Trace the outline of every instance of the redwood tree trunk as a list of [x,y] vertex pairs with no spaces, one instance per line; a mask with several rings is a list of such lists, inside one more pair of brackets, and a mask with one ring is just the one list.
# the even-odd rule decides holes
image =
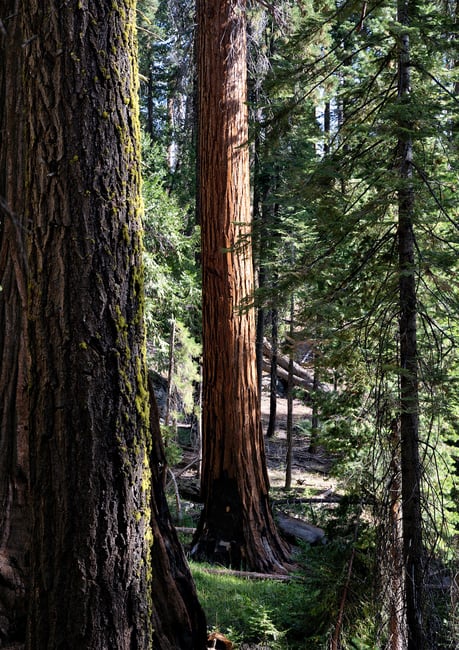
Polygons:
[[9,641],[24,639],[26,601],[25,597],[27,556],[29,548],[28,467],[28,417],[26,379],[25,305],[27,291],[22,193],[14,181],[20,174],[23,156],[22,142],[17,139],[22,130],[21,90],[13,80],[21,77],[22,38],[15,0],[9,0],[2,3],[0,18],[3,29],[0,33],[0,285],[0,521],[0,648]]
[[198,196],[202,234],[203,296],[203,449],[202,488],[205,505],[194,541],[194,557],[214,560],[229,565],[263,571],[282,571],[288,549],[277,533],[270,509],[268,495],[268,478],[265,462],[258,396],[255,351],[255,312],[244,303],[252,298],[253,288],[249,183],[248,139],[246,96],[246,22],[244,1],[218,0],[211,4],[198,0],[199,185]]

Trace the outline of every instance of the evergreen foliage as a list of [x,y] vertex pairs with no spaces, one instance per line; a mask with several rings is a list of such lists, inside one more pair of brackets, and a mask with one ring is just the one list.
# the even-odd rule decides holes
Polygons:
[[[409,26],[399,24],[395,3],[320,0],[312,5],[302,2],[252,3],[249,16],[250,92],[255,263],[259,271],[260,286],[256,299],[261,308],[277,308],[286,321],[291,293],[295,295],[294,327],[297,340],[310,342],[320,380],[332,388],[315,395],[320,416],[319,442],[336,458],[335,471],[345,480],[350,491],[373,503],[374,547],[383,559],[387,550],[388,483],[393,473],[393,422],[399,409],[400,381],[405,371],[400,365],[399,312],[398,197],[409,185],[399,174],[398,141],[409,137],[413,146],[413,170],[416,306],[418,314],[418,359],[424,530],[425,551],[444,567],[455,560],[450,538],[457,530],[458,423],[457,348],[459,214],[456,200],[458,159],[457,7],[452,3],[420,1],[412,10]],[[160,3],[157,23],[163,45],[155,50],[155,89],[167,88],[156,100],[155,139],[165,152],[172,139],[179,147],[186,173],[165,163],[167,154],[146,154],[145,198],[148,253],[146,259],[150,334],[165,346],[171,314],[183,322],[195,335],[199,330],[199,281],[196,272],[196,243],[198,235],[192,214],[194,191],[187,179],[194,178],[194,131],[191,108],[174,134],[168,121],[166,97],[176,92],[192,101],[192,20],[188,3],[183,3],[181,33],[188,36],[177,43],[177,13],[166,11],[170,4]],[[399,95],[397,69],[402,31],[410,36],[411,92],[409,98]],[[438,614],[433,606],[431,623],[436,632],[451,613]],[[382,643],[385,632],[360,643]],[[384,589],[367,597],[385,602]]]
[[155,352],[155,358],[159,371],[166,369],[171,322],[172,317],[183,325],[178,331],[180,345],[185,346],[191,356],[199,356],[198,351],[191,346],[191,337],[198,336],[200,324],[200,277],[195,262],[199,245],[199,229],[194,226],[194,218],[190,205],[181,205],[176,197],[167,190],[165,182],[167,172],[163,153],[159,145],[153,145],[149,136],[144,133],[143,140],[143,180],[145,247],[146,251],[144,256],[145,272],[146,314],[147,337]]

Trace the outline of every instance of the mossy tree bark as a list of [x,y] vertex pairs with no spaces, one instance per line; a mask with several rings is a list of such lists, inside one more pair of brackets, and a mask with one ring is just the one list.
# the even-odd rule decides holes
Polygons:
[[198,4],[198,35],[199,179],[198,200],[202,233],[203,300],[203,449],[202,482],[204,508],[194,540],[193,551],[195,557],[260,571],[282,571],[287,557],[287,547],[279,536],[271,514],[268,495],[268,481],[260,420],[255,353],[255,311],[248,306],[253,293],[246,84],[246,9],[244,1],[220,0],[210,4],[200,0]]
[[[24,176],[24,217],[28,225],[27,331],[29,370],[30,479],[33,511],[27,649],[150,649],[158,638],[163,648],[204,648],[205,626],[188,569],[176,537],[158,539],[168,529],[156,518],[169,516],[156,506],[160,485],[151,489],[150,462],[157,462],[151,445],[149,398],[146,373],[143,319],[143,285],[140,211],[139,146],[134,1],[83,0],[57,5],[50,0],[28,0],[20,5],[22,30],[24,95],[26,158]],[[162,592],[158,581],[169,575],[172,562],[179,564],[182,587],[170,593],[167,622],[160,617],[166,606],[155,601]],[[153,527],[159,550],[152,551]]]
[[13,80],[21,77],[22,41],[16,0],[3,1],[0,13],[1,26],[0,35],[0,288],[0,538],[0,646],[14,639],[19,640],[25,624],[25,581],[29,535],[28,482],[28,415],[26,381],[25,305],[27,292],[24,233],[24,224],[22,214],[22,193],[14,180],[20,175],[23,157],[23,146],[19,136],[22,131],[21,88]]
[[134,9],[131,2],[81,2],[59,7],[49,0],[23,2],[26,83],[25,112],[27,116],[26,215],[30,230],[28,253],[29,264],[28,337],[31,366],[30,381],[30,449],[33,508],[30,609],[27,648],[149,648],[152,634],[149,594],[148,418],[148,399],[143,352],[141,256],[140,252],[138,136],[136,119],[130,104],[135,100],[136,84],[134,60]]

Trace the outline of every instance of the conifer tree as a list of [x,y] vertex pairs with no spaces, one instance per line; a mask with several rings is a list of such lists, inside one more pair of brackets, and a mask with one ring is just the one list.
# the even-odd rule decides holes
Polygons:
[[[283,224],[290,209],[297,233],[304,222],[306,232],[291,274],[283,273],[279,283],[282,293],[296,286],[303,297],[302,318],[305,330],[313,327],[320,335],[325,365],[353,368],[346,385],[349,397],[359,375],[366,380],[360,384],[362,397],[375,399],[376,427],[378,431],[378,465],[373,468],[375,492],[394,512],[383,516],[397,525],[396,509],[402,509],[405,522],[402,538],[392,537],[393,544],[404,543],[404,565],[392,584],[396,614],[401,593],[405,599],[404,610],[395,625],[393,647],[428,643],[428,611],[421,615],[426,567],[423,560],[430,538],[426,524],[430,514],[422,508],[424,489],[433,495],[433,479],[424,472],[427,465],[438,460],[442,441],[429,424],[433,407],[428,398],[430,390],[439,393],[443,367],[442,355],[454,335],[446,312],[457,305],[454,286],[445,286],[445,272],[456,270],[457,239],[456,208],[450,197],[454,183],[446,170],[457,166],[449,144],[449,119],[454,114],[453,85],[441,63],[454,56],[447,16],[439,7],[417,6],[408,14],[402,11],[396,24],[393,5],[367,5],[364,16],[348,3],[338,10],[323,3],[324,18],[304,13],[304,30],[291,37],[287,48],[278,50],[278,64],[288,70],[286,88],[291,88],[292,101],[285,100],[284,111],[293,126],[302,123],[294,109],[311,98],[316,106],[316,154],[301,157],[300,175],[284,174],[279,199]],[[352,454],[366,440],[355,426],[346,428],[340,450]],[[402,471],[400,502],[381,492],[378,476],[389,473],[395,493]],[[325,416],[344,425],[346,414],[329,409],[341,405],[347,392],[324,403]],[[296,60],[288,50],[305,42],[327,44],[327,48],[305,52]],[[409,57],[401,58],[407,34],[411,40]],[[303,128],[300,133],[304,143],[314,132]],[[360,351],[364,365],[350,366]],[[403,430],[401,443],[396,442],[400,426]],[[385,448],[393,450],[383,462]],[[334,446],[340,429],[329,426],[335,432]],[[405,84],[411,74],[412,90]],[[341,349],[341,359],[332,351]]]
[[[2,142],[0,184],[0,272],[10,303],[0,305],[2,371],[6,364],[12,374],[0,392],[0,448],[9,452],[2,462],[0,497],[2,503],[0,573],[14,593],[27,587],[27,631],[22,613],[24,599],[0,590],[2,614],[5,594],[9,596],[6,620],[1,616],[1,645],[9,641],[25,642],[25,648],[66,648],[78,650],[100,648],[202,648],[205,644],[205,622],[178,538],[172,527],[157,473],[152,491],[150,464],[156,469],[163,459],[149,436],[158,420],[150,421],[145,359],[139,144],[135,26],[135,3],[81,2],[56,8],[54,3],[32,1],[0,7],[1,46],[0,83]],[[28,400],[21,398],[26,377]]]
[[199,209],[202,234],[203,301],[203,441],[202,485],[204,508],[193,543],[193,556],[266,572],[284,572],[288,549],[278,533],[270,510],[267,473],[260,420],[255,357],[255,322],[253,309],[249,305],[254,289],[251,243],[247,108],[246,103],[246,6],[244,1],[220,0],[210,7],[203,0],[198,3],[199,170]]

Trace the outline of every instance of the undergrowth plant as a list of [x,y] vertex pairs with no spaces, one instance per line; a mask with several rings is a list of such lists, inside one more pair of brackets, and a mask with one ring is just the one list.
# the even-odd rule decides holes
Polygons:
[[377,614],[377,605],[374,599],[374,585],[371,578],[375,554],[374,534],[368,526],[357,521],[358,513],[353,505],[331,518],[327,533],[330,537],[326,544],[315,546],[304,545],[298,555],[298,572],[290,582],[271,580],[256,581],[222,572],[209,573],[206,566],[192,563],[191,567],[200,600],[206,613],[208,624],[228,636],[238,648],[243,643],[257,644],[269,650],[321,650],[327,648],[338,627],[340,649],[371,650],[385,647],[379,637],[380,623]]

